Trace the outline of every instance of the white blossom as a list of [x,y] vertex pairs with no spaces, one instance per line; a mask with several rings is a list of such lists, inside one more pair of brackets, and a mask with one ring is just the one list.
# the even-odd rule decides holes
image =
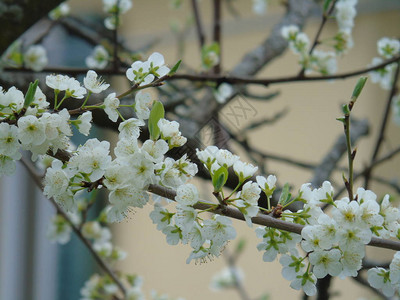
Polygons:
[[64,2],[57,6],[56,8],[49,12],[49,18],[53,20],[57,20],[68,15],[70,11],[70,7],[68,3]]
[[215,153],[215,157],[219,165],[223,166],[226,168],[232,167],[234,163],[239,160],[239,156],[235,155],[228,150],[224,149],[220,149]]
[[63,163],[60,161],[55,159],[52,163],[51,168],[48,168],[44,179],[44,194],[49,197],[56,196],[66,192],[69,185],[69,177],[63,169]]
[[65,244],[69,242],[72,230],[72,229],[68,222],[62,216],[57,214],[58,215],[53,216],[48,227],[47,232],[47,237],[50,241],[57,242],[61,244]]
[[390,275],[389,277],[390,272],[380,267],[375,267],[377,268],[373,268],[369,269],[367,273],[368,277],[368,282],[372,287],[377,289],[381,289],[383,293],[386,297],[391,297],[395,294],[395,289],[390,280]]
[[84,134],[85,136],[89,135],[91,127],[92,115],[91,111],[87,111],[85,112],[76,119],[80,122],[77,122],[75,123],[80,133]]
[[271,191],[275,189],[275,187],[277,179],[275,175],[270,175],[266,178],[262,176],[256,176],[256,179],[257,183],[262,190],[267,191]]
[[341,0],[336,3],[335,7],[336,11],[335,17],[338,24],[339,30],[344,31],[349,30],[351,31],[354,25],[354,19],[357,13],[355,7],[357,3],[357,0]]
[[40,109],[47,109],[50,104],[50,103],[46,101],[46,97],[44,93],[42,91],[39,86],[37,86],[34,97],[34,102],[33,100],[32,105],[38,105],[36,106]]
[[164,228],[171,224],[172,218],[174,214],[169,212],[168,210],[160,205],[154,205],[154,210],[150,213],[150,217],[153,223],[157,225],[157,229],[162,231]]
[[258,204],[258,200],[260,196],[261,190],[258,185],[259,184],[249,181],[243,185],[243,186],[240,192],[237,193],[237,197],[243,200],[252,205],[256,205]]
[[192,207],[184,205],[178,204],[176,207],[177,213],[176,211],[175,218],[175,224],[181,229],[183,234],[189,233],[193,228],[195,226],[195,222],[197,217],[197,211]]
[[279,260],[279,261],[283,267],[282,270],[282,276],[286,279],[290,281],[294,280],[304,272],[305,263],[304,263],[302,259],[297,257],[293,255],[291,255],[283,254]]
[[19,128],[14,125],[10,125],[6,123],[0,123],[0,154],[3,155],[12,157],[13,156],[18,152],[19,152],[20,144],[18,140],[18,129]]
[[298,290],[303,289],[304,293],[308,296],[312,296],[316,294],[317,290],[316,289],[316,283],[317,279],[314,274],[306,272],[301,275],[298,275],[297,278],[292,281],[290,285],[292,288]]
[[86,89],[93,93],[100,93],[108,88],[110,85],[106,83],[100,78],[98,78],[98,76],[96,72],[92,70],[89,70],[84,78],[84,85]]
[[85,88],[81,86],[80,82],[78,81],[74,78],[68,78],[67,83],[66,93],[67,97],[72,97],[78,99],[82,99],[86,93],[87,92]]
[[104,110],[105,112],[108,116],[111,121],[115,122],[117,121],[119,116],[118,113],[117,109],[119,108],[120,100],[116,97],[116,93],[111,93],[105,98],[103,106],[104,105],[105,106]]
[[300,31],[299,27],[296,25],[286,25],[288,26],[283,26],[281,29],[281,33],[282,37],[286,39],[286,40],[290,40],[294,41],[296,38],[296,36]]
[[150,110],[149,107],[151,103],[151,96],[149,93],[145,93],[141,91],[136,94],[135,99],[135,111],[138,118],[144,120],[148,119],[150,114]]
[[208,239],[219,245],[224,244],[226,241],[234,239],[236,237],[236,233],[235,228],[231,226],[232,222],[229,218],[219,215],[215,215],[213,219],[204,220],[204,224],[203,231],[206,239]]
[[43,143],[46,139],[45,131],[45,127],[43,123],[39,119],[34,116],[25,116],[20,118],[19,118],[17,123],[18,125],[18,137],[23,145],[28,145],[30,144],[35,145],[39,145]]
[[216,274],[214,274],[211,280],[210,287],[212,290],[216,291],[234,287],[236,286],[237,282],[241,282],[243,280],[244,276],[243,272],[239,269],[235,267],[229,267],[225,268]]
[[99,45],[98,44],[87,58],[86,56],[85,62],[88,68],[93,69],[103,69],[107,66],[110,59],[109,53],[107,51],[103,46]]
[[88,139],[84,145],[78,148],[77,155],[72,156],[69,162],[69,167],[78,171],[84,173],[88,175],[91,181],[95,181],[99,179],[103,176],[111,161],[111,157],[109,155],[109,149],[110,145],[109,142],[105,141],[100,142],[98,139]]
[[10,87],[8,91],[4,93],[1,89],[0,94],[0,104],[6,107],[1,110],[2,112],[3,113],[11,113],[20,111],[23,107],[24,103],[24,95],[21,91],[14,87]]
[[141,149],[146,158],[147,159],[155,163],[161,162],[163,160],[164,156],[169,149],[168,145],[165,141],[160,139],[160,140],[155,141],[151,140],[146,140],[143,144],[142,148]]
[[162,231],[166,236],[166,240],[169,245],[176,245],[179,243],[180,237],[180,229],[176,226],[167,225]]
[[196,204],[199,200],[199,196],[197,188],[192,184],[186,184],[178,187],[175,199],[179,204],[184,205],[192,205]]
[[213,91],[214,96],[217,102],[221,104],[225,103],[233,93],[233,89],[231,85],[226,83],[223,83],[219,85],[217,89]]
[[117,5],[118,4],[119,13],[124,13],[131,9],[132,5],[132,1],[130,0],[103,0],[103,7],[104,11],[110,13],[114,13]]
[[336,276],[340,274],[342,270],[342,265],[339,261],[341,257],[341,252],[337,249],[328,250],[322,251],[321,250],[315,251],[309,254],[309,260],[313,267],[313,271],[314,275],[318,278],[324,278],[328,274],[332,276]]
[[157,52],[155,52],[149,56],[148,61],[150,65],[150,71],[158,77],[160,77],[164,76],[168,74],[170,70],[166,65],[165,67],[165,63],[163,55]]
[[68,76],[64,75],[47,75],[46,78],[46,85],[55,90],[62,91],[63,91],[67,90],[68,86],[68,80],[70,79]]
[[398,251],[397,251],[394,256],[391,262],[389,267],[390,269],[390,280],[392,284],[399,284],[400,282],[400,252]]
[[266,14],[269,0],[253,0],[252,7],[253,12],[258,15],[264,15]]
[[243,181],[248,178],[254,175],[254,174],[258,169],[258,167],[254,166],[253,165],[246,162],[243,162],[239,160],[234,163],[233,168],[240,181]]
[[138,138],[140,134],[140,126],[144,126],[145,124],[143,120],[138,119],[134,118],[130,118],[119,124],[118,131],[119,129],[119,137],[120,139],[129,138]]
[[387,37],[383,37],[377,42],[377,46],[378,52],[382,57],[386,58],[390,58],[400,53],[400,41],[396,39],[392,39]]
[[46,52],[46,50],[43,46],[39,45],[33,45],[28,48],[24,54],[24,63],[26,67],[33,70],[34,71],[39,71],[43,70],[46,65],[48,64],[48,60]]

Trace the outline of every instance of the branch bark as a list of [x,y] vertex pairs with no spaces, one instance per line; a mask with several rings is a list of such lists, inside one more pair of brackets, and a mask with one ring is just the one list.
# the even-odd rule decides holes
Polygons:
[[2,53],[21,35],[30,27],[65,0],[45,0],[47,1],[39,0],[0,0],[0,28],[2,28],[0,43],[0,53]]

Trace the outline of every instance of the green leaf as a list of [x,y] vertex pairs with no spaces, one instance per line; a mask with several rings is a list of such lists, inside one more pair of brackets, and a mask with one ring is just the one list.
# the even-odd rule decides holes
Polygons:
[[348,105],[346,104],[342,106],[342,112],[346,115],[350,114],[350,110]]
[[225,184],[228,178],[228,171],[225,167],[221,166],[217,171],[215,171],[212,177],[212,182],[214,187],[214,191],[216,192],[220,192],[222,188]]
[[325,0],[323,6],[323,11],[324,13],[327,12],[328,9],[330,4],[332,1],[333,0]]
[[343,117],[339,117],[341,118],[336,118],[336,120],[341,122],[344,123],[345,123],[345,118]]
[[283,188],[282,191],[280,198],[278,202],[280,204],[284,207],[285,207],[285,205],[289,203],[291,199],[291,193],[289,191],[289,185],[290,184],[286,183]]
[[246,244],[246,240],[242,238],[243,239],[240,239],[236,246],[235,253],[237,255],[241,254],[242,253],[244,249]]
[[170,71],[168,74],[169,75],[174,75],[178,69],[181,63],[181,60],[179,60]]
[[361,77],[358,81],[353,91],[352,98],[353,101],[355,101],[359,96],[368,78],[368,77],[364,76],[366,77]]
[[33,83],[30,83],[29,86],[28,90],[26,94],[24,104],[24,108],[28,108],[34,100],[34,96],[37,88],[38,86],[39,80],[37,80]]
[[164,107],[162,103],[158,101],[155,101],[151,110],[148,122],[148,126],[150,134],[150,138],[155,141],[159,138],[160,134],[160,129],[157,124],[160,119],[164,118],[165,112]]

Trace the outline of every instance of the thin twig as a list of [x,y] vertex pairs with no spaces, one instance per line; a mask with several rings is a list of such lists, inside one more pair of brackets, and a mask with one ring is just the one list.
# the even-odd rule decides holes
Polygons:
[[234,286],[235,288],[238,292],[242,300],[249,300],[251,299],[248,294],[244,286],[241,281],[238,277],[236,272],[237,268],[236,265],[236,261],[234,255],[230,254],[228,249],[225,249],[223,253],[225,257],[229,267],[229,269],[234,280]]
[[117,0],[115,12],[115,16],[116,20],[115,19],[116,25],[115,23],[115,28],[113,31],[112,43],[113,45],[113,62],[112,60],[114,70],[118,70],[119,66],[118,49],[119,45],[118,40],[118,28],[120,24],[120,7],[119,9],[120,1],[122,0]]
[[198,38],[200,50],[200,52],[203,47],[205,42],[205,37],[203,28],[201,20],[200,13],[197,1],[199,0],[192,0],[192,8],[196,24],[196,30]]
[[[399,153],[400,153],[400,147],[397,148],[388,153],[384,156],[374,162],[372,162],[367,166],[360,172],[355,174],[354,178],[355,180],[361,176],[364,176],[373,168],[392,158]],[[345,188],[343,188],[338,191],[338,193],[337,191],[333,198],[336,199],[344,192]]]
[[[166,81],[177,80],[185,80],[197,82],[215,82],[219,84],[224,82],[232,84],[251,84],[267,86],[274,84],[296,82],[300,82],[323,81],[335,79],[344,79],[356,76],[380,69],[384,68],[385,66],[395,62],[400,61],[400,56],[396,56],[390,59],[389,59],[378,65],[360,69],[355,71],[346,72],[334,75],[320,76],[306,76],[302,77],[294,76],[290,76],[271,78],[265,78],[257,79],[250,77],[231,76],[227,75],[203,74],[175,74],[165,79]],[[89,69],[85,68],[59,67],[48,67],[37,73],[60,73],[73,76],[86,74]],[[120,69],[117,71],[110,69],[95,70],[100,75],[117,75],[126,76],[126,69]],[[8,67],[3,69],[3,72],[10,72],[19,73],[21,72],[32,73],[32,70],[24,68],[17,69]]]
[[[394,78],[392,87],[387,100],[386,102],[386,106],[379,130],[379,134],[377,139],[371,159],[372,164],[376,159],[384,139],[390,112],[393,98],[396,93],[397,89],[397,83],[399,76],[400,65],[398,62],[397,65]],[[367,189],[369,184],[369,180],[372,173],[372,167],[365,175],[364,187]]]
[[[308,54],[311,56],[314,50],[319,43],[319,38],[326,23],[333,11],[336,3],[336,0],[335,0],[329,5],[331,5],[328,11],[329,12],[324,12],[322,15],[322,19],[320,25],[314,38],[314,40]],[[300,77],[304,76],[305,70],[304,66],[299,73],[298,76]]]
[[221,31],[221,0],[213,0],[213,13],[214,11],[213,18],[213,42],[217,43],[219,48],[219,58],[218,62],[213,68],[213,73],[218,75],[221,71],[222,54]]

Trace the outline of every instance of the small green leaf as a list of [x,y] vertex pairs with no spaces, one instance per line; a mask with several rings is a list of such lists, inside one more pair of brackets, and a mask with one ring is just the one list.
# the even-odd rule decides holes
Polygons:
[[342,106],[342,112],[346,115],[350,114],[350,110],[348,105],[346,104]]
[[214,187],[214,191],[216,192],[220,192],[225,184],[228,178],[228,171],[225,167],[221,166],[217,171],[215,171],[212,177],[212,182]]
[[165,112],[164,107],[162,103],[158,101],[155,101],[151,110],[148,122],[148,126],[150,134],[150,138],[155,141],[159,138],[160,134],[160,129],[157,124],[160,119],[164,118]]
[[360,78],[357,83],[353,91],[352,98],[353,101],[355,101],[359,96],[368,78],[368,77],[364,76],[366,77],[360,77]]
[[35,93],[39,82],[37,79],[34,83],[30,83],[29,86],[28,90],[26,94],[24,104],[24,108],[28,108],[31,104],[33,102]]
[[291,199],[291,193],[289,191],[289,185],[290,184],[286,183],[283,188],[282,191],[280,198],[278,202],[280,204],[284,207],[285,207],[285,205],[289,203]]
[[168,74],[169,75],[174,75],[178,69],[181,63],[181,60],[179,60],[170,71]]
[[336,120],[341,122],[344,123],[345,123],[345,118],[343,117],[338,117],[340,118],[336,118]]

